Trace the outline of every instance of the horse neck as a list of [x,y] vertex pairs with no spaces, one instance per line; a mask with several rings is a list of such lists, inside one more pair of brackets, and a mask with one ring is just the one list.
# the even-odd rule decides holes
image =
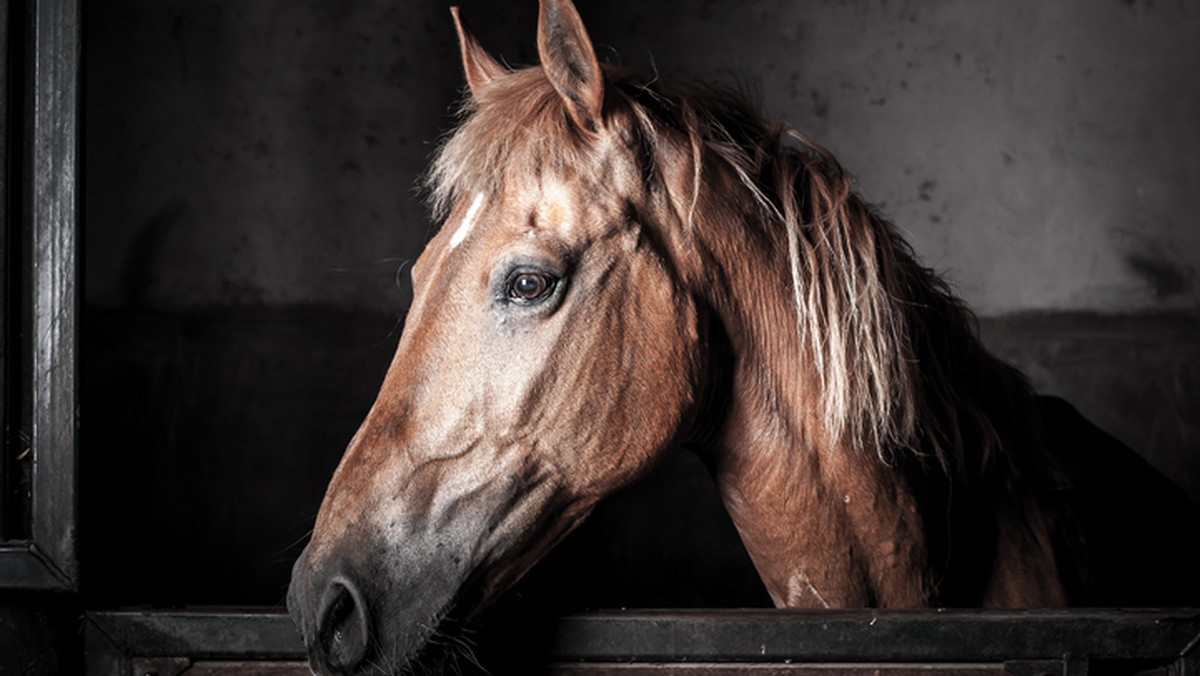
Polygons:
[[709,456],[723,501],[776,606],[785,607],[925,606],[930,596],[923,526],[916,497],[902,478],[874,458],[850,450],[825,447],[784,415],[763,414],[761,407],[772,394],[745,388],[731,408],[725,433]]
[[815,402],[820,385],[799,338],[786,246],[764,230],[756,230],[745,221],[757,218],[755,206],[729,200],[696,220],[695,231],[701,258],[707,259],[707,272],[696,277],[696,288],[711,309],[714,327],[727,341],[732,358],[726,378],[722,428],[701,451],[712,469],[727,508],[775,604],[788,607],[917,606],[927,604],[930,597],[924,533],[916,499],[903,474],[880,460],[873,449],[852,448],[850,442],[830,440]]
[[[914,325],[899,333],[913,344],[895,346],[897,353],[916,359],[929,377],[915,376],[924,389],[911,398],[920,439],[917,451],[876,447],[827,430],[818,401],[823,383],[797,329],[797,312],[786,243],[751,199],[701,200],[692,229],[693,264],[690,275],[696,293],[709,306],[714,326],[733,359],[721,380],[722,425],[701,451],[711,467],[728,510],[774,602],[780,606],[924,606],[934,601],[997,605],[1055,605],[1063,602],[1046,533],[1049,528],[1020,482],[1038,471],[1039,442],[1029,433],[1032,401],[1021,375],[988,355],[975,337],[965,310],[878,220],[860,225],[876,228],[885,261],[872,261],[871,269],[902,265],[910,296],[894,300],[910,309],[902,320]],[[964,538],[991,559],[959,565],[966,570],[994,569],[992,579],[959,579],[946,565],[952,529],[961,552]],[[711,194],[736,194],[737,178],[710,173]],[[977,517],[986,522],[979,528],[969,521]]]

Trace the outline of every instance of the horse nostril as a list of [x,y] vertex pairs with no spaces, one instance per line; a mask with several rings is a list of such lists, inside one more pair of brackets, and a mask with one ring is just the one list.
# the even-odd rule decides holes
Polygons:
[[354,669],[366,656],[369,639],[369,627],[365,605],[357,588],[345,578],[336,578],[326,591],[318,618],[318,640],[328,666],[337,671],[348,671]]

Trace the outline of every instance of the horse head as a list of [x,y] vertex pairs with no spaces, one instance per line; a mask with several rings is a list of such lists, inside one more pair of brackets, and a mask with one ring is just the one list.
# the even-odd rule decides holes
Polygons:
[[578,14],[567,0],[544,0],[537,33],[541,67],[510,72],[485,53],[455,17],[470,94],[468,119],[442,149],[431,174],[435,206],[445,222],[412,269],[414,295],[401,339],[376,401],[349,446],[327,489],[310,542],[296,563],[287,602],[317,671],[354,674],[369,667],[397,671],[416,658],[447,619],[465,617],[509,586],[587,515],[599,499],[644,474],[664,451],[678,444],[695,419],[705,375],[699,347],[704,337],[700,311],[682,284],[656,222],[680,217],[667,192],[646,181],[646,152],[606,108],[606,79]]

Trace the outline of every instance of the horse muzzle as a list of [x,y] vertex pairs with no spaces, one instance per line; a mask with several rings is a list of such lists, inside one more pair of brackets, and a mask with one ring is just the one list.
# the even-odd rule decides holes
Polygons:
[[348,675],[369,672],[399,673],[419,655],[446,615],[461,586],[462,572],[454,557],[437,554],[427,556],[421,564],[408,566],[407,574],[398,574],[396,561],[408,557],[382,556],[377,553],[387,550],[374,543],[350,541],[335,549],[323,548],[321,556],[316,556],[311,545],[303,552],[294,565],[287,597],[289,613],[306,646],[311,668],[319,675]]
[[303,555],[295,563],[287,600],[288,610],[307,647],[310,663],[318,674],[353,673],[364,660],[372,641],[372,626],[365,596],[359,584],[350,577],[340,572],[327,575],[309,575],[306,569],[307,557]]

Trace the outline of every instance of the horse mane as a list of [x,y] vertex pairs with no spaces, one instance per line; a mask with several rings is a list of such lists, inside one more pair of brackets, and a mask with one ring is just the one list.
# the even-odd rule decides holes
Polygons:
[[[735,175],[762,214],[762,227],[783,233],[788,252],[798,334],[821,383],[820,414],[831,440],[874,451],[887,463],[904,451],[935,460],[947,473],[966,478],[998,473],[1009,484],[1041,443],[1030,421],[1036,419],[1032,392],[1023,375],[989,355],[979,340],[976,319],[938,274],[923,266],[896,228],[856,194],[854,180],[825,148],[783,125],[767,121],[745,93],[725,88],[676,89],[632,71],[604,66],[608,87],[605,102],[606,124],[625,124],[653,162],[653,141],[669,131],[686,139],[694,168],[687,227],[693,226],[706,173],[721,165]],[[569,177],[579,175],[595,162],[588,138],[572,125],[561,98],[536,66],[502,76],[465,102],[459,127],[440,145],[426,179],[433,216],[443,219],[457,199],[545,171]],[[655,167],[648,168],[649,177],[662,176]]]

